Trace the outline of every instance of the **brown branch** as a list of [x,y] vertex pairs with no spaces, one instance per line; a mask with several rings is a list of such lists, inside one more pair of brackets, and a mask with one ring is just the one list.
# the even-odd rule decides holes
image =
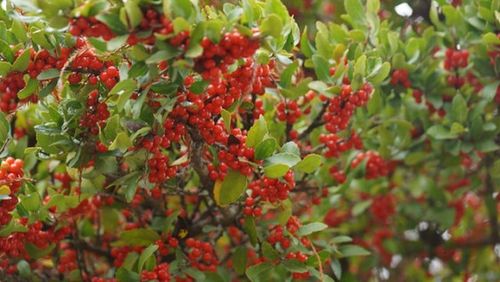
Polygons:
[[323,116],[327,109],[329,104],[329,102],[325,102],[327,103],[324,103],[322,108],[320,112],[318,114],[313,121],[306,130],[303,131],[298,137],[299,140],[303,139],[309,135],[312,131],[318,127],[322,126],[324,123],[322,120]]

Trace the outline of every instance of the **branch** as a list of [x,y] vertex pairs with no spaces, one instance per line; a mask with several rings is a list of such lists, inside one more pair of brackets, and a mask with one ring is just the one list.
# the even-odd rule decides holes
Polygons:
[[324,124],[324,123],[322,120],[324,114],[329,104],[329,102],[325,102],[327,103],[324,103],[322,108],[318,115],[317,115],[313,121],[306,130],[303,131],[298,137],[299,140],[303,139],[309,135],[313,130],[320,126]]

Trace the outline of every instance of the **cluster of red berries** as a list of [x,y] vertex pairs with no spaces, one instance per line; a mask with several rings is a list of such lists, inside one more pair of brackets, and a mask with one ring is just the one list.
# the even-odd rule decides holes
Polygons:
[[58,263],[57,268],[58,272],[61,273],[70,272],[78,268],[77,259],[77,253],[75,250],[67,248],[67,249],[63,250]]
[[355,109],[366,104],[369,99],[370,94],[373,90],[371,85],[365,83],[362,88],[355,92],[354,92],[349,84],[343,84],[340,95],[334,97],[329,100],[323,119],[325,123],[325,129],[331,133],[336,133],[341,130],[346,129],[353,114]]
[[23,79],[23,73],[17,72],[12,72],[4,78],[0,80],[0,111],[7,112],[14,111],[17,107],[18,100],[17,93],[25,87],[25,83]]
[[113,38],[114,34],[108,26],[98,20],[94,17],[77,17],[79,18],[74,18],[70,20],[70,25],[69,32],[74,36],[98,37],[102,37],[103,39],[107,41]]
[[467,67],[468,63],[469,52],[466,50],[457,50],[452,48],[448,48],[445,53],[444,67],[445,69],[453,72],[448,75],[447,79],[448,85],[452,86],[458,89],[462,87],[466,81],[464,77],[460,76],[457,72],[459,69]]
[[334,157],[338,157],[341,153],[345,152],[354,148],[355,149],[359,150],[363,149],[363,144],[361,139],[358,134],[352,131],[351,137],[347,139],[343,138],[338,135],[334,133],[326,134],[320,134],[319,138],[319,142],[325,145],[327,150],[325,153],[325,157],[329,158]]
[[12,217],[10,212],[14,210],[18,201],[16,193],[21,185],[21,181],[24,174],[23,171],[24,162],[20,159],[16,159],[9,157],[0,163],[0,187],[3,193],[9,192],[4,199],[0,200],[0,227],[10,222]]
[[80,126],[88,128],[93,135],[97,135],[99,132],[99,128],[105,125],[107,119],[109,118],[110,114],[108,110],[107,104],[104,102],[99,102],[99,94],[98,90],[94,90],[89,93],[87,100],[87,110],[82,116],[80,120]]
[[[134,45],[140,42],[144,44],[150,45],[154,44],[156,40],[155,33],[163,35],[167,35],[173,33],[174,30],[172,22],[168,19],[161,13],[158,12],[154,9],[150,8],[144,12],[144,16],[141,22],[137,28],[137,31],[130,34],[126,42],[130,45]],[[143,32],[148,30],[152,31],[150,35],[146,37],[139,37],[137,33]]]
[[43,222],[37,221],[28,226],[28,222],[27,218],[21,218],[19,222],[20,224],[28,227],[27,232],[15,232],[6,237],[0,237],[0,252],[5,254],[9,257],[14,258],[21,258],[28,259],[29,256],[25,248],[28,242],[40,249],[45,249],[52,243],[58,242],[65,238],[71,231],[70,228],[61,228],[56,230],[52,227],[46,230],[44,230]]
[[215,253],[213,247],[210,243],[200,241],[192,238],[188,238],[185,242],[186,246],[188,249],[188,257],[192,266],[202,271],[215,271],[217,266],[219,262]]
[[323,222],[329,226],[330,227],[336,227],[343,223],[344,222],[350,217],[350,213],[349,212],[333,208],[331,208],[326,214],[324,217]]
[[415,89],[412,90],[412,95],[415,100],[416,103],[420,104],[422,101],[423,94],[421,90]]
[[272,70],[274,69],[275,65],[275,64],[274,60],[272,60],[266,65],[260,65],[256,68],[255,73],[254,81],[252,87],[252,93],[258,95],[263,95],[266,87],[272,87],[274,84],[272,76]]
[[409,74],[408,70],[404,69],[397,69],[392,73],[391,80],[391,84],[395,86],[399,84],[400,84],[405,88],[409,88],[411,87],[411,83],[409,79]]
[[59,181],[64,189],[66,189],[70,188],[71,183],[73,180],[69,174],[65,172],[56,172],[53,174],[54,180],[55,180]]
[[468,63],[469,52],[466,50],[457,50],[452,48],[448,48],[445,53],[444,67],[446,70],[450,70],[467,67]]
[[278,120],[282,121],[286,121],[289,124],[294,124],[298,118],[302,115],[302,113],[297,103],[297,101],[293,100],[289,100],[284,102],[280,102],[277,106],[277,116]]
[[166,245],[165,242],[161,240],[156,241],[156,245],[158,246],[158,250],[160,254],[160,255],[165,256],[169,254],[170,252],[169,248],[176,248],[179,246],[179,242],[175,237],[169,236],[166,241],[167,243]]
[[226,149],[221,149],[218,154],[219,163],[217,167],[212,164],[208,164],[209,176],[212,180],[223,179],[227,173],[229,169],[238,171],[247,176],[251,176],[253,171],[249,163],[244,160],[253,160],[254,156],[254,149],[246,146],[246,137],[245,132],[238,128],[231,129],[231,133],[230,137],[226,134],[223,133],[221,137],[223,144],[228,144]]
[[55,57],[50,54],[47,50],[43,49],[36,53],[33,49],[30,49],[30,62],[28,66],[27,71],[31,78],[36,78],[42,71],[47,70],[53,68],[58,69],[62,69],[69,57],[72,49],[63,47],[61,49],[59,57]]
[[[300,251],[296,251],[298,252],[290,252],[284,257],[287,259],[292,260],[296,260],[300,262],[301,263],[306,263],[309,257],[307,255]],[[296,280],[303,279],[307,279],[310,277],[310,273],[307,271],[303,272],[293,272],[292,275],[293,279],[298,279]]]
[[[291,241],[289,237],[291,236],[295,236],[301,225],[301,224],[298,218],[292,215],[287,222],[284,229],[282,225],[271,226],[269,236],[268,234],[267,241],[272,245],[279,244],[283,250],[288,249],[291,245]],[[306,237],[301,237],[303,238],[299,238],[302,245],[306,247],[309,247],[311,243]],[[285,228],[288,232],[289,234],[285,233]]]
[[[83,73],[89,73],[88,78],[88,82],[92,85],[96,85],[99,80],[109,89],[113,88],[115,84],[119,81],[119,72],[118,70],[111,61],[102,62],[91,50],[87,50],[82,53],[76,56],[71,63],[71,67],[73,71],[68,77],[68,81],[72,84],[77,84],[81,82]],[[81,43],[85,45],[87,43]]]
[[391,230],[387,229],[383,228],[385,229],[380,229],[378,230],[373,234],[372,243],[374,247],[377,251],[379,254],[383,264],[387,265],[391,265],[390,264],[392,260],[392,253],[385,248],[384,245],[384,241],[393,237],[393,233]]
[[366,158],[366,167],[365,178],[368,179],[375,179],[373,178],[388,176],[389,170],[387,163],[377,152],[373,151],[368,151],[366,152],[362,152],[358,153],[351,163],[351,168],[357,168]]
[[135,252],[139,253],[142,251],[142,247],[141,247],[122,246],[124,247],[116,247],[112,248],[110,253],[113,259],[113,264],[116,268],[121,267],[129,253],[131,252]]
[[160,263],[151,271],[143,270],[141,273],[141,281],[145,282],[149,281],[168,282],[170,281],[169,264],[167,263]]
[[388,224],[391,216],[395,214],[396,210],[396,200],[392,194],[387,194],[385,195],[379,195],[373,198],[373,201],[370,207],[370,211],[374,218],[378,221],[384,224]]
[[148,179],[150,183],[161,183],[175,176],[177,171],[177,166],[169,166],[169,157],[164,154],[160,152],[156,152],[148,161],[149,173]]
[[252,198],[257,198],[263,201],[274,203],[287,199],[290,191],[295,187],[294,173],[290,170],[283,176],[283,180],[264,177],[260,179],[256,179],[251,182],[248,187],[251,191]]

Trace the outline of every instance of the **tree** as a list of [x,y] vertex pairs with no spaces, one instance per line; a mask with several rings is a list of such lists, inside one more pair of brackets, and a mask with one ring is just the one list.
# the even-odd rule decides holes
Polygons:
[[401,17],[392,12],[399,1],[360,0],[287,2],[246,0],[238,3],[199,3],[186,0],[58,1],[7,1],[0,11],[0,149],[0,277],[2,281],[282,281],[286,280],[351,281],[374,278],[401,281],[420,281],[434,278],[499,280],[500,272],[494,267],[499,258],[494,249],[499,242],[499,141],[500,68],[499,1],[418,1],[411,16]]

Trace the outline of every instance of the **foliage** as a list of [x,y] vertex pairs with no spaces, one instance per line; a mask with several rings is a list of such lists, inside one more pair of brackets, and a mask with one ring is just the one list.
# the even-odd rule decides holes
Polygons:
[[312,1],[247,0],[209,5],[187,0],[59,1],[6,1],[0,11],[0,158],[0,280],[137,281],[288,281],[292,280],[353,281],[370,278],[419,281],[433,278],[499,280],[494,246],[499,244],[499,183],[500,25],[500,1],[416,1],[412,16],[401,17],[392,12],[399,1],[358,0]]

